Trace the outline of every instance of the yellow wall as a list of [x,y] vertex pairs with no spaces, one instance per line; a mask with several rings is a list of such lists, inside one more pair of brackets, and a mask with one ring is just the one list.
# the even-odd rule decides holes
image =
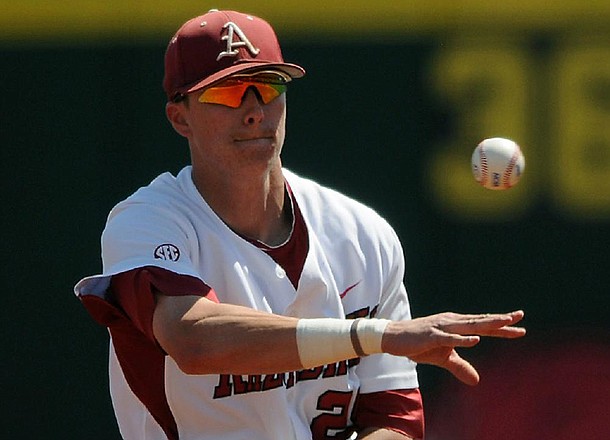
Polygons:
[[84,38],[89,39],[165,37],[187,19],[214,7],[227,9],[232,8],[257,14],[268,19],[282,33],[319,33],[323,36],[356,36],[404,34],[417,34],[449,30],[507,27],[518,29],[539,29],[581,27],[584,22],[589,27],[605,27],[610,18],[610,2],[606,0],[564,0],[557,2],[541,0],[518,0],[497,2],[486,0],[375,0],[357,0],[326,2],[322,5],[301,0],[272,0],[255,2],[239,0],[210,2],[189,0],[24,0],[14,1],[4,0],[0,15],[0,40],[68,40]]

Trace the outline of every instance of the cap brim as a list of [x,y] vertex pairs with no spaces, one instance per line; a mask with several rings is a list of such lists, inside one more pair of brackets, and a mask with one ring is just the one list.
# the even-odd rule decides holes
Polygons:
[[278,70],[287,74],[292,78],[302,78],[305,74],[305,69],[298,65],[289,63],[250,62],[244,62],[231,66],[205,78],[205,79],[180,88],[176,92],[184,95],[201,89],[211,85],[233,74],[242,73],[254,72],[258,70]]

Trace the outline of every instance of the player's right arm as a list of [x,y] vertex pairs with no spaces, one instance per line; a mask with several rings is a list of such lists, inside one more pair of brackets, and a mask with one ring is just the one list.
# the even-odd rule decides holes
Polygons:
[[375,319],[353,320],[327,318],[301,319],[272,314],[241,306],[219,303],[213,289],[196,277],[178,274],[158,267],[149,266],[113,275],[110,288],[112,302],[120,309],[120,314],[153,343],[174,359],[178,366],[187,374],[264,374],[305,369],[356,357],[359,350],[365,354],[386,353],[410,358],[416,362],[440,366],[450,371],[460,380],[473,384],[478,382],[478,372],[455,352],[455,347],[469,347],[475,345],[481,336],[512,338],[523,336],[526,330],[513,326],[523,318],[523,312],[488,315],[467,315],[445,313],[403,321],[391,321]]
[[[169,296],[157,293],[153,321],[153,333],[159,344],[186,374],[264,374],[298,370],[343,360],[350,357],[349,352],[354,353],[350,334],[337,330],[344,320],[329,319],[309,320],[271,314],[236,305],[220,304],[205,297],[191,296]],[[404,321],[390,321],[381,338],[380,352],[409,357],[416,362],[430,364],[445,368],[465,383],[478,384],[479,376],[474,367],[456,353],[455,347],[471,347],[477,344],[482,336],[516,338],[525,335],[525,329],[513,326],[523,318],[523,311],[504,314],[469,315],[445,313]],[[324,358],[304,352],[304,347],[323,353]],[[339,347],[340,351],[329,350],[328,347]],[[314,357],[313,364],[306,360]]]
[[302,368],[297,348],[296,333],[297,319],[254,310],[250,308],[227,304],[220,304],[205,297],[193,296],[169,296],[158,293],[156,297],[156,305],[153,317],[153,332],[159,344],[186,374],[268,374],[286,371],[295,371]]

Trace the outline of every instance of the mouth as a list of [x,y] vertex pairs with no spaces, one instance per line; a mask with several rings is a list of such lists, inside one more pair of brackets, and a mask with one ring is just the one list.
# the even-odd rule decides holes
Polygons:
[[261,137],[256,137],[236,138],[235,141],[236,143],[242,145],[255,145],[266,146],[274,143],[274,137],[270,136],[259,136]]

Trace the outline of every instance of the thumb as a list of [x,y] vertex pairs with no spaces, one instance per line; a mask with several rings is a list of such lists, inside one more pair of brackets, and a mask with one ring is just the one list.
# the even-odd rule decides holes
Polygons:
[[458,379],[464,383],[473,386],[479,384],[480,377],[477,371],[469,362],[465,360],[454,350],[447,359],[445,363],[441,366],[454,375]]

